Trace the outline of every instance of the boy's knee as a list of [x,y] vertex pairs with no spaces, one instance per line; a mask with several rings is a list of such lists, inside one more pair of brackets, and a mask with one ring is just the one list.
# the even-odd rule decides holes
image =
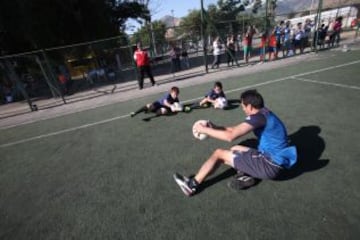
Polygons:
[[164,115],[169,114],[169,112],[167,108],[160,108],[160,114]]
[[226,150],[219,148],[215,150],[213,154],[217,156],[220,156],[224,154]]

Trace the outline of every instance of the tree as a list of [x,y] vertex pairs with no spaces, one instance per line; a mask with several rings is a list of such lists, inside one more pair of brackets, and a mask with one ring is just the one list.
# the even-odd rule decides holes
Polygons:
[[243,11],[245,11],[246,8],[251,8],[251,9],[253,13],[257,13],[258,9],[262,6],[262,0],[248,1],[250,0],[219,0],[218,3],[218,5],[221,11],[225,12],[232,15],[236,15]]
[[37,49],[94,40],[117,35],[123,31],[125,21],[129,18],[150,20],[150,15],[146,6],[136,2],[113,0],[26,0],[2,0],[0,3],[0,31],[4,33],[0,41],[1,51],[7,53],[22,52]]
[[194,40],[199,40],[201,36],[201,27],[200,29],[201,23],[201,11],[199,10],[193,10],[189,12],[189,13],[186,17],[182,18],[181,22],[180,23],[180,29],[179,27],[180,34],[185,34],[189,36],[191,40],[196,41]]
[[[137,42],[141,41],[144,46],[150,46],[152,43],[152,35],[148,33],[151,33],[150,24],[149,24],[142,26],[131,38],[131,42],[132,44],[136,44]],[[160,21],[153,21],[152,24],[152,29],[153,35],[156,41],[156,45],[159,45],[166,44],[165,34],[166,32],[166,28],[165,24]]]

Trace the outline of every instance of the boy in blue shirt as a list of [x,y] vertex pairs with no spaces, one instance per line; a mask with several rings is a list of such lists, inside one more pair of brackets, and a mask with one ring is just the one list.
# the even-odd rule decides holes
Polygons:
[[224,127],[216,126],[210,122],[204,126],[200,124],[196,126],[196,131],[217,139],[230,142],[251,132],[253,132],[259,140],[258,148],[256,149],[241,145],[234,146],[230,149],[216,149],[208,159],[201,167],[195,176],[189,178],[176,173],[173,175],[174,179],[184,193],[188,196],[195,194],[200,187],[202,182],[221,164],[229,165],[238,171],[235,181],[230,182],[230,187],[240,189],[251,186],[255,184],[254,178],[263,179],[275,179],[283,169],[290,169],[296,162],[297,158],[296,147],[288,145],[288,139],[287,132],[284,125],[278,117],[268,109],[264,107],[264,102],[262,96],[255,90],[247,90],[241,94],[240,98],[242,109],[246,116],[246,120],[237,125],[229,127]]
[[227,102],[225,94],[223,91],[223,87],[221,82],[218,81],[214,83],[214,87],[210,90],[200,102],[194,103],[184,110],[188,111],[192,109],[205,108],[209,107],[211,105],[215,107],[213,108],[219,108],[223,109],[227,106]]
[[217,99],[222,98],[226,99],[226,97],[223,91],[223,87],[221,82],[217,81],[218,82],[215,82],[213,89],[210,90],[206,95],[200,102],[199,105],[202,106],[209,104],[212,104],[216,109],[217,107]]

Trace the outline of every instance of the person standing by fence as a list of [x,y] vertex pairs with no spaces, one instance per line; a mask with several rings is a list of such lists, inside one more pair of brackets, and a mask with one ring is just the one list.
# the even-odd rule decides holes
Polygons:
[[143,89],[144,76],[145,72],[146,72],[153,86],[156,84],[151,70],[150,61],[148,54],[145,50],[142,49],[142,46],[140,42],[139,44],[138,42],[136,51],[134,53],[134,59],[135,61],[140,74],[140,76],[138,79],[139,90]]
[[243,39],[243,43],[244,59],[246,64],[250,63],[249,62],[249,58],[251,57],[252,46],[252,43],[253,35],[258,32],[255,27],[251,25],[252,26],[249,26],[245,34]]
[[227,41],[226,45],[227,49],[227,64],[230,68],[230,62],[233,67],[235,62],[237,65],[236,56],[236,50],[234,34],[233,36],[232,34],[227,37]]
[[222,47],[220,42],[220,38],[218,37],[217,36],[213,42],[213,54],[214,58],[211,68],[214,69],[214,67],[219,68],[220,63],[221,59],[221,49]]
[[175,45],[177,44],[173,44],[169,54],[171,59],[171,71],[173,74],[181,70],[181,63],[180,59],[181,53],[180,48]]
[[337,47],[339,46],[340,38],[340,34],[342,26],[342,16],[338,16],[340,17],[337,17],[335,22],[334,23],[333,27],[333,31],[330,37],[331,48],[332,47],[336,46]]

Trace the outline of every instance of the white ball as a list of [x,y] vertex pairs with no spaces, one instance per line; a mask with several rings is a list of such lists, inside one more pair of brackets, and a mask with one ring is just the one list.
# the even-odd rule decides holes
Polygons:
[[223,97],[218,97],[220,98],[217,98],[215,103],[214,106],[215,108],[224,109],[226,106],[227,108],[227,99]]
[[183,108],[182,104],[178,102],[174,102],[171,106],[171,111],[174,112],[180,112],[184,109]]
[[199,120],[197,121],[193,124],[193,125],[192,129],[193,135],[196,139],[203,140],[207,138],[208,136],[206,134],[197,132],[195,129],[195,127],[199,124],[208,125],[208,121],[206,120]]

